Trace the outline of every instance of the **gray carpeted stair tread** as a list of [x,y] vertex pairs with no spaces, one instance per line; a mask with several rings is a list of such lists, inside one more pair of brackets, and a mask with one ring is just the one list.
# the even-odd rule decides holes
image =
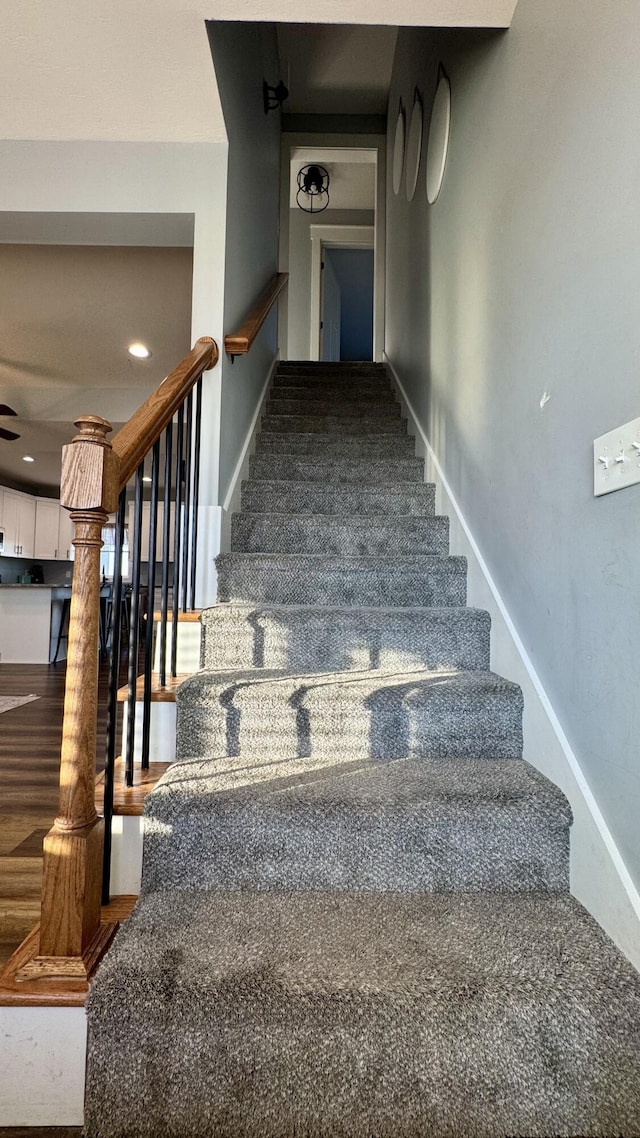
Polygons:
[[251,667],[308,671],[378,668],[452,668],[464,670],[489,667],[490,618],[487,612],[471,608],[400,608],[356,608],[230,604],[219,604],[202,612],[201,666],[206,669],[246,671]]
[[282,604],[377,605],[463,605],[466,600],[466,558],[459,557],[405,555],[391,558],[357,557],[317,554],[274,554],[228,553],[216,557],[219,601],[263,601]]
[[352,759],[441,758],[519,758],[522,753],[522,696],[520,687],[489,671],[430,671],[401,669],[308,673],[265,669],[228,672],[201,671],[188,678],[176,692],[177,714],[176,756],[181,759],[209,753],[258,759],[262,753],[314,758],[332,757],[343,747]]
[[407,420],[386,415],[374,419],[360,415],[338,415],[315,413],[306,415],[298,414],[266,414],[262,420],[262,429],[270,432],[285,433],[318,433],[332,436],[360,434],[366,436],[407,436]]
[[417,762],[408,760],[348,770],[342,755],[337,772],[329,763],[304,775],[287,774],[286,762],[231,772],[227,759],[204,759],[175,763],[145,801],[146,850],[143,893],[176,888],[335,890],[387,892],[569,891],[568,854],[571,811],[562,793],[525,762],[487,760],[483,765],[470,760]]
[[387,405],[397,403],[395,394],[389,383],[382,383],[376,380],[341,380],[337,382],[331,380],[315,381],[310,382],[302,377],[286,376],[288,377],[277,376],[272,387],[272,397],[279,399],[306,399],[312,407],[317,400],[338,400],[375,402]]
[[424,459],[412,456],[390,458],[368,457],[355,457],[278,454],[271,455],[258,454],[251,456],[249,463],[249,478],[257,480],[309,481],[327,484],[344,482],[369,485],[381,483],[414,482],[423,483],[424,473]]
[[448,551],[449,521],[447,517],[376,517],[323,515],[303,516],[278,513],[237,513],[232,516],[231,547],[234,552],[300,552],[376,556],[418,554],[446,555]]
[[375,458],[379,455],[383,457],[415,456],[415,439],[408,436],[390,435],[371,436],[347,435],[330,436],[317,433],[280,434],[263,430],[256,438],[256,454],[276,454],[280,453],[354,457],[359,456]]
[[239,905],[237,892],[182,892],[144,896],[102,965],[88,995],[89,1035],[87,1138],[210,1138],[281,1138],[298,1134],[307,1138],[436,1138],[581,1135],[632,1138],[640,1133],[640,978],[577,901],[564,894],[383,894],[246,892]]
[[387,406],[397,403],[397,397],[389,383],[382,383],[377,380],[346,380],[317,382],[300,377],[276,377],[269,397],[280,399],[307,399],[311,411],[317,401],[336,400],[358,401],[362,400],[377,402]]
[[305,396],[298,399],[287,399],[280,396],[279,392],[268,398],[265,407],[266,415],[278,416],[283,415],[313,418],[357,419],[362,422],[367,421],[376,426],[378,422],[401,420],[401,408],[399,403],[395,402],[388,403],[375,398],[367,399],[336,399],[329,396],[324,399],[318,399],[311,404]]
[[367,516],[386,515],[426,516],[435,514],[435,488],[433,484],[404,482],[373,485],[341,483],[325,484],[271,479],[258,481],[254,480],[242,481],[241,511],[254,513],[279,512],[306,514],[361,515]]

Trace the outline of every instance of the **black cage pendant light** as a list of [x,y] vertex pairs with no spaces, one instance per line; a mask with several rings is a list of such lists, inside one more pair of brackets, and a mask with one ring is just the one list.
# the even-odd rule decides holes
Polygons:
[[301,167],[297,177],[298,189],[296,199],[299,208],[308,213],[320,213],[329,205],[329,192],[330,176],[325,167],[317,164],[309,164]]

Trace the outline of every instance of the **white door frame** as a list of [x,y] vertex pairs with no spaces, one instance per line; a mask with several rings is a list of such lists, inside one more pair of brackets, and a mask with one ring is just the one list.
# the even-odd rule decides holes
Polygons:
[[[310,226],[310,234],[312,245],[311,274],[310,350],[310,360],[316,361],[320,360],[321,279],[322,251],[324,246],[343,248],[371,248],[375,250],[375,226],[314,225]],[[374,304],[374,345],[376,341],[376,313]]]

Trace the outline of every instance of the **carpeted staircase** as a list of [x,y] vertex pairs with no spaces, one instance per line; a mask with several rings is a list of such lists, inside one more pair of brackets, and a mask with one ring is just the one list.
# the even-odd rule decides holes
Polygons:
[[178,692],[178,760],[147,800],[142,897],[100,969],[89,998],[87,1138],[427,1138],[433,1136],[640,1136],[640,977],[569,893],[569,807],[561,792],[522,759],[522,699],[518,687],[490,672],[488,614],[466,607],[466,562],[448,555],[448,519],[434,516],[434,501],[383,366],[287,364],[278,370],[232,534],[232,551],[218,558],[220,604],[203,614],[203,667]]

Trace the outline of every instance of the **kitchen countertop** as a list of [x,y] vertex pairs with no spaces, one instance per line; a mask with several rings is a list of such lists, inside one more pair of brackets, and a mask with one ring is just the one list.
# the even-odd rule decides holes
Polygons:
[[0,589],[47,589],[51,590],[56,589],[71,589],[71,585],[51,584],[37,584],[33,583],[29,584],[15,583],[0,583]]

